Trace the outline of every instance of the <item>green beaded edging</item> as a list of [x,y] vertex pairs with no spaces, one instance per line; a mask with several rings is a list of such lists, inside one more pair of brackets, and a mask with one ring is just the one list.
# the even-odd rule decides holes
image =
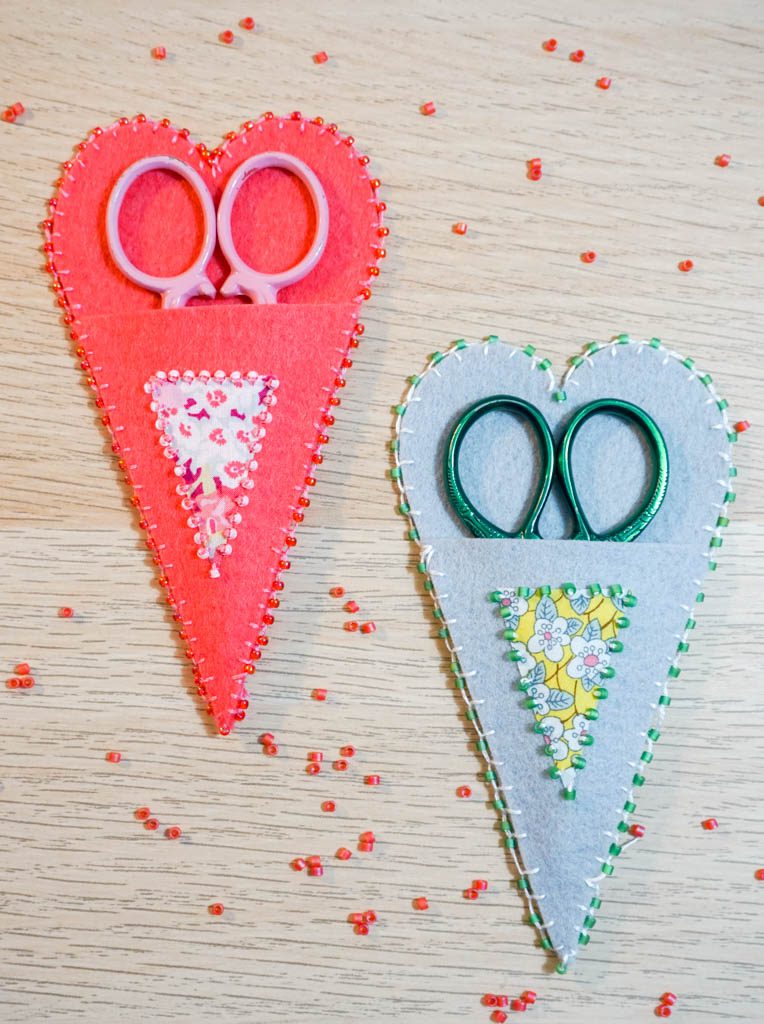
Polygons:
[[[630,608],[636,606],[637,598],[628,590],[625,595],[620,585],[603,586],[597,582],[580,589],[567,581],[554,588],[548,585],[542,586],[535,589],[520,586],[513,589],[518,596],[526,599],[536,595],[543,597],[549,595],[552,589],[562,590],[568,597],[580,590],[587,590],[591,598],[601,594],[610,598],[623,596],[623,604]],[[614,637],[607,642],[610,653],[617,654],[623,651],[623,642]],[[510,651],[509,660],[514,660],[511,655],[515,652],[515,638],[507,635],[512,630],[502,630],[502,637],[508,640]],[[629,627],[630,621],[622,612],[617,621],[619,631]],[[576,790],[562,787],[562,797],[567,800],[575,800]],[[489,594],[489,601],[500,603],[502,592],[498,590]],[[601,685],[596,699],[603,701],[608,698],[608,690]],[[560,773],[554,763],[548,774],[553,779],[559,779]],[[582,763],[573,765],[577,772],[586,768],[586,761],[581,755],[577,755]],[[524,676],[520,676],[517,685],[522,692],[526,692],[527,686],[524,682]],[[609,680],[615,678],[615,670],[611,668],[605,679]],[[593,745],[595,737],[589,733],[587,746]],[[553,757],[544,746],[541,752],[546,756]],[[586,717],[593,721],[598,718],[598,713]],[[534,731],[538,732],[536,727],[539,723],[534,723]]]
[[[395,465],[390,475],[397,485],[400,497],[398,511],[409,520],[408,538],[420,546],[419,571],[426,576],[426,587],[432,599],[434,619],[439,623],[438,636],[446,642],[456,686],[471,712],[474,707],[428,569],[430,554],[421,543],[406,497],[402,466],[399,460],[400,433],[406,410],[424,376],[446,358],[457,356],[459,351],[478,345],[507,344],[493,334],[479,342],[456,341],[447,351],[433,353],[422,374],[409,377],[409,388],[402,403],[392,408],[395,414],[395,436],[390,445]],[[552,400],[563,403],[567,397],[566,386],[576,369],[585,363],[593,365],[592,357],[599,352],[612,352],[618,346],[633,346],[659,348],[671,359],[678,361],[689,371],[688,383],[697,380],[707,391],[719,410],[726,438],[732,444],[739,438],[733,429],[726,411],[727,403],[715,390],[711,376],[697,371],[694,362],[663,346],[658,338],[642,341],[632,339],[626,334],[620,334],[604,345],[591,341],[581,354],[571,357],[558,389],[549,359],[536,361],[534,347],[529,345],[523,350],[513,349],[514,353],[522,353],[529,357],[535,368],[547,373]],[[557,972],[563,974],[574,954],[557,953],[543,923],[535,924],[540,915],[534,912],[532,904],[534,899],[529,877],[522,867],[517,848],[517,839],[488,754],[488,745],[476,717],[473,724],[478,735],[478,748],[486,761],[485,781],[492,787],[495,808],[500,812],[500,827],[505,836],[504,844],[516,868],[518,889],[525,894],[529,909],[529,922],[538,929],[541,948],[558,955]],[[660,727],[671,699],[668,693],[668,679],[680,675],[678,664],[681,655],[689,648],[688,635],[695,628],[694,607],[690,607],[686,625],[665,680],[655,683],[663,689],[657,703],[655,720],[647,732],[644,753],[652,756],[652,747],[660,735]],[[579,945],[587,945],[595,919],[591,911],[600,909],[599,885],[614,872],[613,858],[637,841],[636,837],[621,844],[612,843],[598,877],[587,881],[596,890],[579,937]],[[728,526],[728,506],[735,501],[736,495],[729,483],[725,483],[725,490],[716,524],[710,527],[709,556],[722,546],[721,531]],[[632,791],[646,781],[642,770],[649,762],[641,759],[639,772],[634,764],[635,774],[616,830],[622,833],[628,831],[628,819],[636,807]],[[720,453],[727,465],[727,476],[731,481],[738,475],[730,456],[726,452]],[[715,570],[718,563],[710,557],[709,568]],[[696,596],[696,604],[702,603],[704,596],[702,592]]]

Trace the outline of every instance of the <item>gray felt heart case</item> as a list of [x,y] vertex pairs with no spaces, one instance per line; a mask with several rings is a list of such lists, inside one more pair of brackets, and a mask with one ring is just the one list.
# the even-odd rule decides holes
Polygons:
[[[608,344],[591,343],[558,383],[547,360],[539,360],[531,346],[521,351],[493,337],[478,343],[457,342],[448,352],[434,354],[398,411],[393,475],[401,491],[400,511],[410,519],[410,538],[418,543],[441,634],[451,653],[454,678],[475,728],[508,851],[543,947],[555,954],[562,974],[588,938],[600,905],[600,885],[630,842],[629,822],[670,702],[668,690],[695,624],[693,606],[703,600],[702,581],[714,559],[734,496],[731,445],[736,436],[710,376],[654,339],[643,342],[621,335]],[[558,470],[538,524],[540,539],[474,536],[458,513],[446,480],[445,460],[453,429],[475,403],[499,395],[530,403],[544,418],[556,446],[577,411],[602,398],[636,406],[656,425],[667,453],[667,482],[661,506],[634,542],[569,539],[575,528]],[[501,532],[514,533],[527,515],[543,469],[538,438],[527,421],[496,408],[475,421],[462,439],[459,460],[460,481],[472,505]],[[605,411],[582,424],[570,453],[576,489],[592,531],[603,534],[636,513],[652,486],[654,453],[635,424]]]

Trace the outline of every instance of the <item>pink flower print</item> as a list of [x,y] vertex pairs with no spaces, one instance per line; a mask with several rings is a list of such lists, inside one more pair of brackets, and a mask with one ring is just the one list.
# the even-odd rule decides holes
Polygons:
[[192,432],[190,427],[185,423],[181,421],[179,424],[178,428],[181,435],[187,438],[192,436]]
[[224,404],[228,400],[225,392],[219,389],[215,389],[207,392],[206,397],[210,405],[214,408]]
[[234,461],[229,462],[224,466],[224,470],[227,475],[234,479],[245,476],[247,472],[247,464],[243,462],[234,460]]
[[253,440],[252,436],[248,432],[244,430],[239,430],[236,434],[237,440],[248,447],[252,444]]
[[210,432],[209,436],[209,440],[220,446],[226,445],[227,441],[224,435],[224,431],[221,427],[217,427]]

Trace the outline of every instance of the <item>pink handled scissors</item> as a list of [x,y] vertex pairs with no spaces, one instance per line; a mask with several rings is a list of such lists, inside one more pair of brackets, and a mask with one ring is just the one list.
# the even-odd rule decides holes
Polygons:
[[[180,159],[159,155],[140,159],[125,170],[112,189],[107,205],[106,226],[107,239],[111,255],[124,275],[136,284],[160,295],[163,309],[183,307],[189,298],[199,295],[214,298],[217,291],[205,271],[218,241],[232,271],[219,290],[222,296],[246,295],[255,303],[276,303],[279,289],[301,280],[316,266],[324,251],[328,235],[329,213],[327,199],[319,179],[307,165],[293,155],[277,152],[267,152],[249,158],[236,169],[225,186],[216,215],[212,197],[203,179],[195,169]],[[192,264],[180,274],[172,277],[159,277],[146,273],[134,265],[124,251],[119,232],[119,215],[126,193],[135,180],[145,173],[156,169],[172,171],[186,180],[192,187],[202,207],[204,223],[204,236],[200,252]],[[243,183],[250,174],[268,167],[282,168],[295,174],[306,186],[313,202],[316,219],[315,237],[306,255],[293,267],[277,273],[261,273],[244,262],[236,249],[231,232],[231,219],[234,202]]]

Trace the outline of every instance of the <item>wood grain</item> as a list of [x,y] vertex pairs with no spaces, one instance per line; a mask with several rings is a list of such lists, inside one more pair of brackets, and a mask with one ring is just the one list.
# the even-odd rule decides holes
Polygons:
[[[39,679],[32,692],[0,692],[0,1018],[4,1023],[189,1021],[438,1022],[488,1020],[481,993],[538,991],[534,1019],[549,1024],[650,1020],[661,991],[678,993],[677,1022],[761,1021],[764,885],[753,878],[764,861],[761,668],[764,462],[755,429],[738,444],[739,500],[638,813],[648,836],[617,865],[591,944],[565,979],[550,973],[526,926],[478,774],[479,764],[456,704],[387,474],[392,405],[430,352],[458,337],[492,333],[536,346],[559,367],[584,342],[621,332],[662,339],[712,372],[736,419],[760,412],[764,161],[764,13],[756,0],[538,3],[335,0],[329,5],[263,0],[249,11],[233,4],[35,0],[1,7],[0,104],[23,101],[29,113],[16,125],[0,124],[0,275],[2,672],[26,658]],[[199,713],[133,517],[74,362],[43,271],[38,227],[61,162],[90,127],[139,110],[183,124],[210,144],[244,119],[267,109],[322,114],[353,133],[372,158],[389,208],[389,253],[311,508],[246,723],[228,740],[210,735]],[[288,868],[296,853],[331,853],[369,827],[378,835],[377,849],[310,880]],[[342,582],[380,627],[373,638],[347,634],[327,588]],[[309,778],[302,769],[308,748],[332,754],[346,741],[360,749],[351,772]],[[131,814],[142,803],[185,832],[176,844],[144,831]],[[353,936],[346,914],[374,906],[381,920],[369,938]],[[224,48],[216,34],[251,12],[261,29]],[[490,892],[473,905],[460,896],[473,876],[490,879]],[[266,728],[279,736],[281,756],[264,758],[256,738]],[[541,155],[545,178],[535,185],[525,178],[525,160]],[[359,781],[366,770],[379,770],[384,785],[371,791]],[[316,684],[331,692],[325,705],[308,698]],[[417,107],[431,98],[439,113],[425,119]],[[470,802],[454,797],[463,782],[476,790]],[[219,920],[205,910],[216,899],[228,908]],[[430,912],[411,910],[417,895],[428,895]],[[539,47],[551,35],[561,42],[554,56]],[[601,73],[614,79],[609,93],[593,86]],[[713,834],[698,826],[710,814],[721,822]],[[153,45],[167,46],[167,62],[150,59]],[[123,751],[118,767],[103,761],[108,749]],[[335,816],[319,811],[327,796],[338,801]],[[566,60],[580,46],[588,54],[582,66]],[[55,615],[64,603],[77,609],[72,621]],[[713,165],[720,151],[734,158],[726,170]],[[470,224],[464,238],[449,230],[457,219]],[[600,255],[590,267],[577,257],[590,248]],[[310,55],[323,48],[331,61],[318,67]],[[676,270],[683,257],[696,261],[692,274]]]

